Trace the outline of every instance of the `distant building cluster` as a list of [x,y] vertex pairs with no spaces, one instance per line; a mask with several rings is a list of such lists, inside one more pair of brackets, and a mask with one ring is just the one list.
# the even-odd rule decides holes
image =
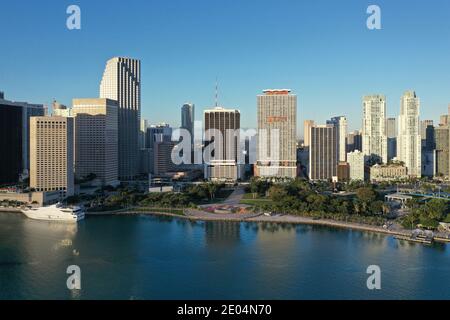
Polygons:
[[[434,120],[420,120],[420,100],[414,91],[408,91],[401,97],[400,106],[400,113],[398,118],[386,118],[386,98],[382,95],[372,95],[363,97],[363,118],[361,130],[347,133],[347,122],[345,117],[334,117],[323,125],[318,125],[312,120],[305,120],[304,125],[304,140],[302,152],[309,154],[309,161],[303,161],[304,165],[308,167],[308,177],[312,180],[343,181],[352,181],[359,180],[376,182],[418,178],[423,176],[446,179],[450,179],[449,168],[450,155],[449,150],[449,115],[441,116],[439,126],[434,126]],[[342,154],[346,149],[346,159]]]
[[242,114],[238,109],[221,107],[217,104],[203,111],[203,128],[196,127],[194,103],[186,103],[181,106],[181,124],[179,137],[176,129],[165,123],[150,125],[149,121],[141,118],[141,62],[136,59],[118,57],[108,60],[100,83],[99,97],[79,99],[73,99],[71,108],[54,101],[51,113],[44,105],[6,100],[4,93],[0,91],[0,148],[4,152],[0,160],[0,186],[27,184],[31,192],[42,193],[39,199],[59,197],[64,198],[76,194],[79,185],[112,186],[141,177],[153,179],[197,178],[215,181],[235,182],[254,176],[268,179],[301,177],[315,181],[369,181],[378,182],[427,176],[450,179],[450,146],[449,115],[443,115],[437,127],[432,120],[420,120],[420,101],[414,91],[406,91],[401,98],[398,118],[387,118],[386,97],[378,94],[365,96],[362,100],[362,128],[349,133],[347,117],[335,115],[323,124],[310,120],[305,120],[303,144],[299,143],[297,135],[297,96],[288,89],[268,89],[257,95],[256,109],[257,127],[252,134],[245,133],[241,127]]

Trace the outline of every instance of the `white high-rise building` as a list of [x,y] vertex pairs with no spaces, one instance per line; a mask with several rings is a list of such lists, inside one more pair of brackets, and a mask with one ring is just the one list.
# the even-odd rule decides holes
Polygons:
[[141,108],[141,65],[140,60],[120,57],[116,57],[111,59],[107,62],[100,86],[100,97],[118,101],[119,110],[118,125],[119,135],[119,178],[122,180],[132,179],[137,175],[139,168],[139,139]]
[[386,123],[386,98],[382,95],[373,95],[363,97],[363,114],[362,137],[363,154],[379,162],[387,162],[388,158],[387,146]]
[[346,154],[347,156],[346,149],[347,128],[348,126],[346,117],[342,116],[336,116],[338,117],[334,117],[327,121],[327,124],[332,124],[336,126],[338,131],[338,146],[339,158],[339,162],[346,162]]
[[421,177],[421,147],[420,124],[419,116],[420,112],[420,101],[415,92],[413,91],[406,91],[401,99],[401,103],[399,119],[399,130],[397,146],[397,156],[398,160],[403,161],[408,170],[408,176]]
[[258,154],[255,175],[262,177],[280,177],[295,178],[297,175],[296,129],[297,105],[297,95],[291,94],[291,90],[285,89],[275,90],[265,90],[263,94],[257,97],[258,144]]
[[348,153],[347,156],[347,161],[349,165],[350,169],[350,180],[358,180],[362,181],[366,180],[365,163],[365,155],[360,151],[356,150],[356,151]]

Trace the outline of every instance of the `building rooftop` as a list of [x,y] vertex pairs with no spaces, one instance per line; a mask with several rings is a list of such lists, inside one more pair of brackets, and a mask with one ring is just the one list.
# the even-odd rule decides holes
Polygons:
[[264,94],[269,95],[286,95],[290,93],[291,93],[291,89],[267,89],[263,91]]
[[240,111],[236,109],[226,109],[223,107],[215,107],[214,109],[210,109],[204,110],[204,113],[219,112],[231,112],[240,113]]

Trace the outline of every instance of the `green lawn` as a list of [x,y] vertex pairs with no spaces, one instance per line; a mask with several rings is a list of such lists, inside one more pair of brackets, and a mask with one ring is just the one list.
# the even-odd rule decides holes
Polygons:
[[267,198],[263,197],[259,197],[253,198],[253,194],[251,193],[246,193],[243,198],[240,202],[240,204],[252,205],[256,205],[269,204],[269,205],[274,203],[273,201]]
[[168,213],[183,216],[185,215],[183,209],[162,208],[143,207],[138,208],[134,209],[134,211],[143,212],[151,212],[164,213]]
[[256,193],[256,197],[254,199],[254,194],[252,193],[248,193],[244,194],[243,198],[244,200],[248,200],[263,199],[261,200],[267,199],[266,197],[262,197],[257,194]]

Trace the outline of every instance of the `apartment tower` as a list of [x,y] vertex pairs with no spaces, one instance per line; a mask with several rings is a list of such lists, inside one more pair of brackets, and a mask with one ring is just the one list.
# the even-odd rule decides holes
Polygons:
[[408,175],[414,177],[421,177],[422,168],[421,167],[421,155],[422,143],[420,133],[420,123],[419,119],[420,109],[420,101],[415,92],[413,91],[406,91],[401,99],[400,113],[399,118],[399,131],[397,145],[397,157],[399,161],[403,161],[408,170]]
[[388,162],[387,146],[386,123],[386,98],[382,95],[372,95],[363,97],[363,115],[362,138],[363,153],[375,162]]
[[297,95],[291,94],[291,90],[285,89],[272,89],[264,91],[262,95],[258,95],[257,100],[258,143],[257,154],[257,162],[254,175],[262,177],[278,177],[295,178],[297,175],[297,164],[296,141]]

